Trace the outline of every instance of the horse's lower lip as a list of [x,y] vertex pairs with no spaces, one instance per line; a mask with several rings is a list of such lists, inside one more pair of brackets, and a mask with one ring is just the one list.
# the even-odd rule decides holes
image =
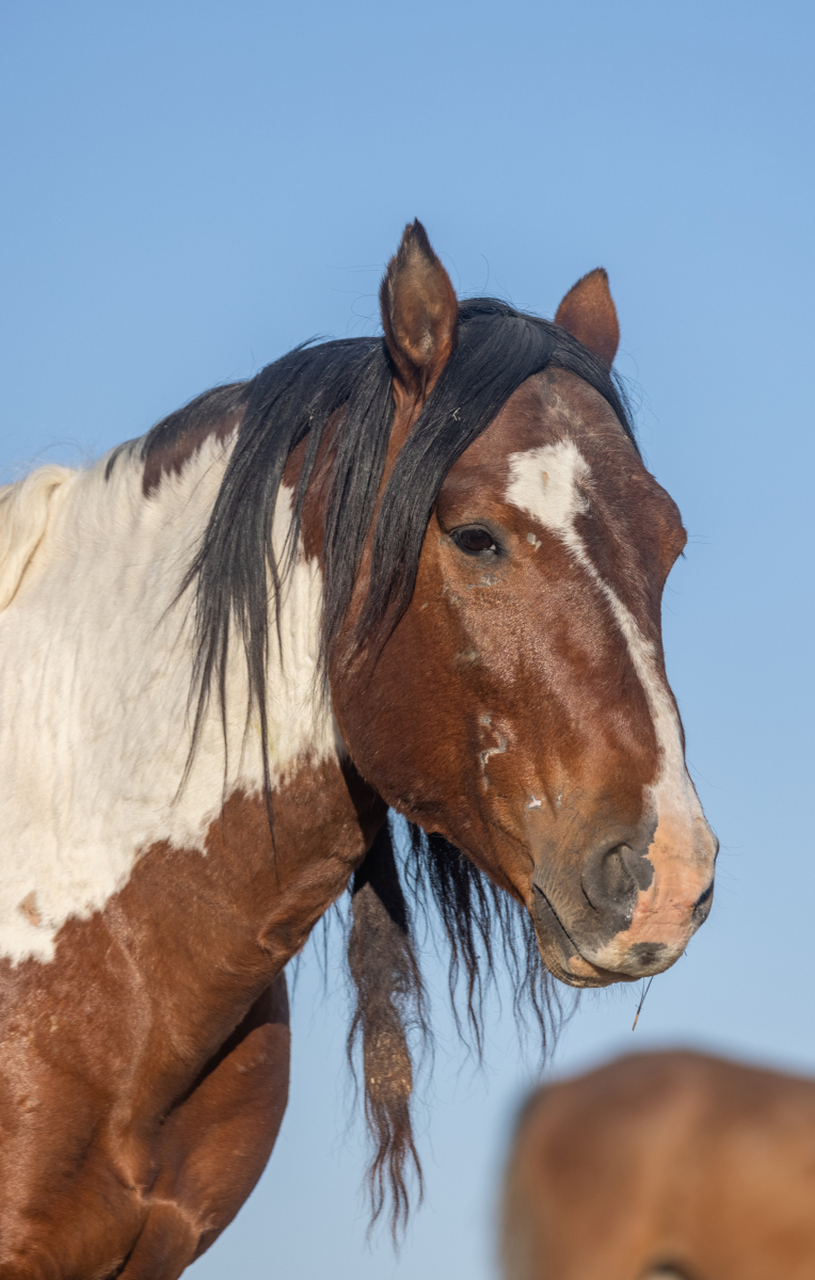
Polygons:
[[[577,988],[595,988],[608,986],[616,982],[635,982],[638,978],[628,974],[599,967],[584,957],[546,894],[535,884],[537,911],[533,913],[539,950],[544,964],[553,976],[567,985]],[[539,918],[544,915],[545,925]]]
[[602,969],[585,960],[582,956],[574,956],[575,968],[579,968],[579,972],[565,969],[561,964],[553,963],[551,955],[545,954],[538,938],[539,948],[544,964],[552,975],[566,985],[579,989],[600,988],[617,983],[629,983],[640,981],[636,977],[623,973]]

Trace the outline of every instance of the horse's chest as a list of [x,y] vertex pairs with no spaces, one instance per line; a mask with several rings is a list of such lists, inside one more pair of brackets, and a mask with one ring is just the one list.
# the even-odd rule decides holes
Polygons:
[[161,1134],[261,993],[306,940],[313,925],[344,888],[385,812],[380,800],[333,762],[302,770],[273,796],[274,846],[263,801],[235,793],[209,831],[204,853],[156,843],[140,856],[126,885],[88,919],[71,918],[59,931],[54,961],[4,962],[0,1057],[0,1114],[7,1222],[26,1219],[36,1187],[40,1217],[61,1221],[61,1208],[41,1188],[63,1183],[54,1171],[70,1167],[71,1196],[81,1198],[100,1177],[115,1184],[125,1218],[161,1175]]

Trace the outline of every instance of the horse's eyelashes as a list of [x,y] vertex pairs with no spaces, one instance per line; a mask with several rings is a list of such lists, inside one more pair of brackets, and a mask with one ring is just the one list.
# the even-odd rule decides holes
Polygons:
[[466,554],[471,556],[498,555],[501,550],[492,534],[486,528],[479,526],[466,526],[452,532],[452,538],[458,548]]

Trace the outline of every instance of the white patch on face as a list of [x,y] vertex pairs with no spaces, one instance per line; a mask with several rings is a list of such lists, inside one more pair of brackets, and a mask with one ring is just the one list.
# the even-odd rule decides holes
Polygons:
[[[564,440],[556,444],[514,454],[509,457],[511,479],[506,492],[506,500],[529,514],[545,527],[561,535],[568,544],[568,533],[574,533],[573,524],[575,516],[586,509],[586,501],[577,487],[589,474],[589,467],[572,440]],[[535,542],[535,532],[527,533],[528,542]]]
[[[590,468],[573,441],[568,440],[510,455],[510,479],[505,498],[560,538],[574,558],[605,598],[627,643],[630,656],[647,698],[660,751],[661,768],[648,797],[659,820],[650,852],[656,864],[657,858],[690,864],[696,872],[688,877],[688,891],[699,897],[712,873],[713,839],[685,765],[680,727],[674,704],[657,664],[653,645],[645,639],[633,615],[596,570],[574,525],[575,517],[588,508],[580,486],[590,477]],[[669,894],[680,893],[681,868],[675,865]],[[611,968],[619,963],[614,942],[615,965],[610,954],[604,958]],[[599,949],[591,958],[594,963],[604,964]],[[670,904],[660,902],[660,916]],[[701,870],[704,882],[695,887]],[[664,921],[654,918],[658,930]]]
[[[246,720],[248,678],[240,646],[231,654],[227,674],[227,758],[217,702],[213,697],[187,780],[179,794],[191,733],[192,632],[191,597],[172,604],[209,517],[231,446],[210,437],[178,475],[166,475],[149,500],[142,493],[142,463],[122,455],[105,481],[105,459],[87,472],[46,468],[0,494],[0,547],[7,552],[0,575],[0,690],[0,954],[18,962],[24,958],[53,959],[55,933],[70,916],[87,918],[127,882],[139,854],[158,841],[204,852],[205,834],[231,792],[258,793],[263,785],[258,713]],[[283,591],[280,653],[274,624],[270,628],[269,700],[270,762],[273,782],[279,783],[300,761],[334,756],[338,750],[333,717],[316,681],[322,582],[317,563],[300,555]],[[281,489],[274,522],[275,545],[282,547],[289,521],[291,494]]]

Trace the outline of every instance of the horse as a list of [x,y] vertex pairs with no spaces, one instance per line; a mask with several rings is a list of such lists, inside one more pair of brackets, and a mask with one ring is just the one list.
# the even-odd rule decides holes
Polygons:
[[[552,324],[488,298],[460,302],[419,221],[409,224],[381,285],[383,335],[302,345],[249,380],[213,389],[84,471],[45,465],[0,494],[0,768],[2,772],[0,1278],[173,1280],[222,1232],[254,1185],[270,1154],[287,1100],[289,1032],[284,968],[350,885],[353,919],[347,951],[358,998],[350,1038],[361,1043],[366,1112],[375,1150],[369,1174],[376,1213],[390,1187],[396,1218],[407,1211],[406,1175],[413,1161],[411,1035],[427,1025],[407,886],[436,906],[466,978],[470,1013],[479,990],[478,957],[496,919],[521,921],[510,948],[519,964],[578,988],[639,979],[669,967],[709,912],[716,845],[685,767],[681,723],[665,674],[660,632],[660,591],[685,538],[676,505],[644,467],[612,368],[619,329],[605,271],[589,272],[565,297]],[[408,823],[410,855],[395,850],[390,812]]]
[[510,1159],[504,1197],[503,1250],[506,1280],[750,1280],[810,1280],[815,1272],[815,1081],[686,1051],[667,1051],[626,1056],[587,1074],[537,1091],[521,1113]]

